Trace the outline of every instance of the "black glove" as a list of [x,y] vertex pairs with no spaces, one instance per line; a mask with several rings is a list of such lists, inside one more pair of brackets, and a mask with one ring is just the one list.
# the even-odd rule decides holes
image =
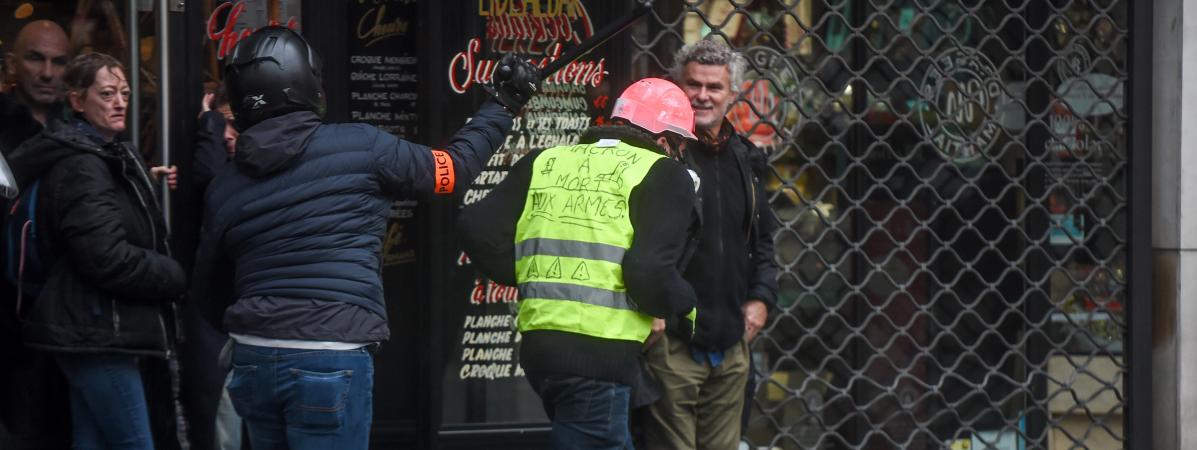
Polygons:
[[538,92],[541,76],[539,69],[522,59],[512,54],[505,54],[499,61],[491,85],[486,86],[487,91],[501,104],[514,115],[519,113],[532,96]]

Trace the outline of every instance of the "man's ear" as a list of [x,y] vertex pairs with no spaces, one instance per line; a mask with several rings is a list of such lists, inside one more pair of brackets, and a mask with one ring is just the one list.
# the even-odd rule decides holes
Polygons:
[[671,147],[668,139],[664,136],[660,136],[656,139],[656,143],[660,148],[664,149],[667,155],[673,157],[675,156],[672,147]]

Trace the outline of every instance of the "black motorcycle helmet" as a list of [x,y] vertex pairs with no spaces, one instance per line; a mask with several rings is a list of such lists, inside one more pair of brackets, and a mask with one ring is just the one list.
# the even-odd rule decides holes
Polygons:
[[266,119],[298,111],[312,111],[323,118],[326,104],[322,89],[321,63],[317,54],[299,33],[282,26],[269,26],[260,29],[237,44],[229,58],[225,68],[225,83],[231,108],[235,116],[234,125],[240,132]]

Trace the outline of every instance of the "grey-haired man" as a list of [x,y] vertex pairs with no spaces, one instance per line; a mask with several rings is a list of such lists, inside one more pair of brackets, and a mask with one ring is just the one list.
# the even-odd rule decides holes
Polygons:
[[662,383],[662,398],[650,407],[643,428],[648,449],[734,449],[741,436],[741,418],[750,368],[748,343],[765,324],[769,307],[774,304],[777,290],[772,235],[776,223],[759,179],[766,166],[764,152],[736,133],[725,117],[740,88],[746,64],[744,57],[716,40],[702,40],[684,47],[676,53],[671,75],[688,96],[695,113],[695,125],[698,142],[689,144],[682,157],[686,164],[699,174],[703,221],[697,248],[683,276],[697,292],[699,313],[693,338],[667,323],[667,334],[644,354],[647,368]]

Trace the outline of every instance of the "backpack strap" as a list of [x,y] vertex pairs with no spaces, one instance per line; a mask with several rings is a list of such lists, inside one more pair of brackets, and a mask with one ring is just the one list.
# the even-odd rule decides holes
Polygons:
[[17,288],[17,296],[15,310],[17,319],[20,320],[25,284],[25,274],[27,263],[41,265],[40,257],[37,253],[38,249],[34,248],[37,235],[34,222],[36,211],[36,202],[40,180],[36,180],[30,187],[23,206],[19,201],[13,204],[13,212],[22,206],[25,210],[25,221],[20,224],[18,264],[16,284]]
[[20,240],[20,251],[18,267],[17,287],[16,316],[19,321],[22,306],[24,289],[24,276],[29,237],[29,231],[33,224],[32,220],[26,220],[21,229]]

